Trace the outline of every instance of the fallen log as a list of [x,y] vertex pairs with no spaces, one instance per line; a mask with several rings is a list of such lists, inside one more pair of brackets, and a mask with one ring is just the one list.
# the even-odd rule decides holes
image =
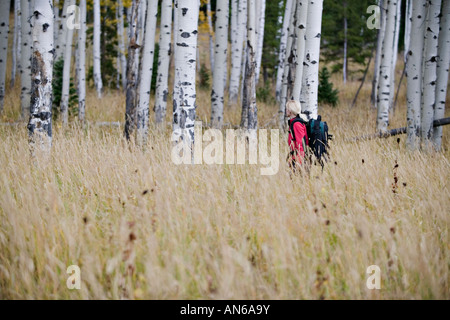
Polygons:
[[[373,134],[367,134],[362,136],[346,139],[346,142],[354,142],[362,140],[369,140],[377,138],[386,138],[397,135],[406,133],[407,129],[406,127],[402,127],[400,128],[392,129],[388,131],[384,132],[380,132]],[[443,126],[446,125],[450,124],[450,117],[446,118],[445,118],[434,120],[433,123],[433,127]]]

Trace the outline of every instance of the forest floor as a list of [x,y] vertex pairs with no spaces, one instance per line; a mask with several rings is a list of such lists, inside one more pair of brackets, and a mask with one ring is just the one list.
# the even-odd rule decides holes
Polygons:
[[[318,166],[313,167],[310,176],[290,178],[285,159],[287,150],[285,133],[280,136],[280,166],[277,175],[260,176],[261,165],[174,165],[170,156],[170,126],[163,130],[152,127],[146,152],[142,152],[124,142],[122,127],[98,127],[93,124],[83,131],[74,120],[69,128],[62,128],[59,122],[54,123],[53,148],[50,161],[34,166],[30,161],[25,124],[0,127],[0,299],[198,299],[449,299],[449,216],[450,128],[444,127],[443,152],[408,152],[405,147],[405,135],[359,142],[346,142],[346,138],[374,132],[377,111],[370,107],[370,81],[364,86],[357,104],[352,110],[348,107],[359,84],[356,78],[345,86],[334,76],[333,80],[340,90],[340,103],[337,107],[321,106],[319,111],[335,138],[331,145],[331,159],[322,172]],[[91,90],[87,102],[88,121],[122,121],[124,117],[125,95],[113,91],[105,93],[100,101]],[[15,122],[19,116],[19,88],[17,84],[7,95],[3,122]],[[259,124],[271,128],[278,109],[276,103],[258,103]],[[66,285],[69,265],[79,265],[81,272],[81,290],[69,290]],[[209,91],[198,90],[198,119],[209,122]],[[380,266],[381,290],[369,290],[366,285],[368,277],[367,268],[372,265]],[[406,126],[403,88],[396,113],[391,120],[391,128]],[[225,123],[240,124],[240,109],[236,106],[225,109]],[[171,114],[169,104],[167,122]]]

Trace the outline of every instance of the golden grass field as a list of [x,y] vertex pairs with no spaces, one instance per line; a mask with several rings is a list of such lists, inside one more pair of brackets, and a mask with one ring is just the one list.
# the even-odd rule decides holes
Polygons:
[[[260,176],[259,165],[173,165],[170,156],[170,127],[163,131],[152,126],[147,150],[143,152],[127,144],[123,137],[123,128],[96,127],[93,121],[124,121],[125,95],[114,91],[107,92],[100,101],[91,89],[87,101],[87,118],[92,124],[83,130],[74,120],[68,129],[55,122],[52,154],[49,162],[34,166],[30,159],[25,125],[0,127],[0,299],[395,299],[450,299],[449,182],[450,130],[444,126],[443,152],[408,152],[405,147],[405,136],[349,143],[344,138],[375,132],[376,111],[370,107],[370,73],[354,110],[348,107],[359,84],[356,78],[345,86],[336,74],[332,80],[340,90],[339,107],[321,106],[319,112],[327,122],[334,137],[330,161],[322,172],[314,166],[309,176],[290,178],[285,159],[287,148],[285,135],[280,136],[280,171],[274,176]],[[3,122],[17,121],[20,108],[20,84],[6,95]],[[258,103],[259,126],[273,127],[269,121],[277,114],[278,106]],[[405,87],[403,83],[398,108],[391,122],[390,128],[406,126]],[[210,92],[198,90],[198,119],[209,122]],[[377,264],[381,270],[381,290],[368,290],[366,268]],[[69,265],[78,265],[81,270],[81,290],[69,290],[66,285]],[[239,125],[240,111],[238,107],[225,108],[225,123]],[[398,62],[398,76],[403,64]],[[170,122],[170,103],[167,121]]]

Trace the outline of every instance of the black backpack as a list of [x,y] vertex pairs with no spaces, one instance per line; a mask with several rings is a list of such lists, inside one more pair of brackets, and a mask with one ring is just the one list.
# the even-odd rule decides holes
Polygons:
[[316,120],[312,119],[306,122],[298,116],[291,121],[290,120],[289,128],[295,142],[295,134],[293,128],[294,123],[299,122],[305,125],[306,127],[308,139],[308,145],[310,149],[314,154],[318,162],[323,168],[324,164],[324,160],[327,161],[329,157],[328,151],[329,145],[328,141],[332,139],[332,135],[328,133],[328,127],[326,122],[321,121],[321,116],[319,115]]

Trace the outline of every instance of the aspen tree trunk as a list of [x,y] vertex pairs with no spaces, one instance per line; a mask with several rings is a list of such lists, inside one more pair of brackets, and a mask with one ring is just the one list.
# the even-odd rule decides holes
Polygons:
[[195,84],[196,76],[196,54],[198,31],[199,0],[184,0],[178,2],[178,8],[175,10],[178,17],[178,30],[176,30],[178,41],[176,44],[177,47],[175,59],[175,72],[174,87],[177,87],[177,91],[174,90],[173,103],[173,136],[176,140],[181,139],[187,143],[192,151],[194,142],[194,125],[196,114],[196,88]]
[[221,128],[223,123],[224,90],[224,75],[227,71],[227,58],[228,36],[228,21],[229,17],[228,12],[229,3],[228,0],[223,0],[218,2],[217,1],[216,14],[217,19],[215,26],[215,54],[214,59],[215,63],[213,73],[213,81],[211,95],[211,123],[214,128]]
[[[137,28],[138,30],[136,43],[141,47],[141,50],[136,51],[136,58],[137,62],[135,66],[136,68],[136,76],[137,74],[136,83],[136,90],[137,94],[136,99],[136,108],[139,108],[140,94],[139,96],[141,82],[140,81],[142,70],[141,52],[142,48],[144,39],[145,29],[145,20],[147,9],[147,0],[140,0],[138,11],[138,17]],[[137,121],[136,124],[137,127]]]
[[[244,100],[244,96],[243,91],[244,93],[245,73],[245,67],[247,59],[247,53],[246,55],[247,49],[247,40],[246,42],[247,36],[247,7],[245,11],[246,12],[245,17],[246,15],[246,21],[244,37],[244,44],[242,57],[241,66],[240,95],[241,106],[242,105],[244,105],[243,100]],[[246,119],[248,118],[241,115],[241,119]],[[241,109],[244,110],[244,108]],[[243,126],[242,123],[241,126]],[[245,113],[246,115],[246,110]]]
[[302,84],[303,76],[303,65],[305,54],[305,40],[307,24],[308,0],[298,0],[297,14],[298,20],[296,29],[297,37],[296,49],[297,55],[295,71],[295,77],[292,95],[292,99],[295,100],[300,101],[301,88]]
[[239,7],[237,17],[236,34],[233,42],[232,43],[232,49],[231,70],[229,90],[229,105],[236,104],[238,99],[240,80],[242,60],[244,43],[244,39],[246,28],[246,21],[247,11],[246,4],[247,0],[239,0]]
[[247,57],[245,73],[244,94],[245,108],[247,112],[246,116],[248,121],[240,121],[247,125],[245,128],[250,130],[257,129],[257,117],[256,94],[256,50],[257,42],[255,29],[256,21],[256,9],[255,0],[247,0],[248,12],[247,37]]
[[153,69],[155,38],[158,7],[158,0],[149,0],[147,3],[147,15],[145,27],[145,36],[142,57],[142,64],[139,96],[140,94],[139,104],[137,111],[137,134],[136,141],[138,146],[144,149],[147,143],[148,133],[149,114],[150,92]]
[[279,125],[280,129],[284,129],[285,125],[285,107],[287,100],[288,77],[289,71],[289,57],[291,54],[293,44],[294,46],[295,30],[295,24],[297,9],[297,0],[292,1],[292,7],[290,11],[291,14],[289,20],[289,26],[287,31],[288,35],[287,43],[286,48],[286,52],[283,70],[282,83],[280,98],[279,119]]
[[408,52],[408,57],[406,65],[407,89],[406,97],[407,109],[407,136],[406,145],[408,149],[413,150],[417,149],[419,146],[418,139],[420,135],[421,109],[422,72],[422,62],[424,42],[425,23],[426,13],[426,0],[416,0],[411,3],[412,8],[411,33],[414,37],[411,37],[410,48]]
[[210,52],[210,60],[211,70],[214,70],[214,48],[213,35],[212,16],[210,0],[207,0],[206,4],[207,8],[207,18],[209,30],[209,34]]
[[293,0],[287,0],[285,10],[283,21],[283,25],[281,30],[280,43],[279,58],[277,70],[276,87],[276,101],[281,102],[281,92],[282,80],[284,71],[284,67],[286,52],[286,47],[288,36],[288,28],[289,26],[292,7]]
[[305,85],[304,89],[305,93],[304,95],[305,102],[302,106],[302,110],[309,111],[310,113],[310,118],[316,119],[318,114],[318,79],[319,63],[320,49],[321,27],[322,16],[323,0],[318,1],[314,0],[310,0],[308,7],[308,24],[306,32],[305,59],[303,74]]
[[69,1],[65,0],[64,2],[63,0],[63,8],[60,16],[58,20],[59,20],[59,26],[58,24],[59,30],[56,32],[58,33],[57,40],[55,43],[55,58],[54,56],[55,61],[56,61],[63,57],[63,56],[65,52],[65,47],[67,36],[66,37],[67,29],[67,13],[68,9]]
[[296,12],[294,17],[294,35],[292,43],[290,52],[288,52],[287,61],[286,60],[287,68],[287,77],[286,79],[287,87],[286,91],[284,95],[286,100],[292,99],[292,95],[293,91],[296,66],[297,62],[297,46],[298,40],[297,38],[299,34],[298,26],[300,10],[299,9],[299,3],[297,2]]
[[398,53],[399,35],[400,31],[401,13],[401,5],[402,1],[400,0],[397,3],[396,12],[395,29],[393,47],[393,53],[391,73],[390,94],[390,108],[389,106],[391,113],[393,110],[394,104],[393,104],[395,89],[395,85],[396,65],[398,57]]
[[[147,0],[140,0],[140,3],[138,11],[138,26],[137,24],[138,31],[137,44],[141,46],[143,45],[145,26],[145,20],[147,8]],[[137,67],[138,69],[136,70],[138,78],[137,84],[138,92],[139,90],[140,85],[141,69],[141,51],[137,52],[137,58],[138,62]],[[139,103],[139,94],[137,97],[138,101],[136,102]]]
[[93,64],[94,82],[98,97],[101,98],[102,94],[103,86],[101,72],[101,51],[100,47],[101,35],[101,28],[100,5],[100,0],[94,0],[94,19],[93,42]]
[[16,74],[18,67],[18,61],[20,61],[20,45],[19,45],[21,40],[20,33],[21,26],[20,21],[20,0],[14,0],[14,34],[13,38],[12,57],[12,66],[10,84],[11,89],[15,84]]
[[259,9],[257,13],[259,17],[257,21],[258,25],[257,44],[256,61],[256,85],[259,81],[259,80],[261,65],[263,49],[264,36],[265,16],[265,12],[266,0],[257,0],[259,3]]
[[233,43],[234,44],[237,32],[238,14],[238,9],[239,1],[237,0],[229,0],[231,1],[231,5],[230,24],[230,40],[233,47]]
[[436,71],[438,56],[439,19],[441,6],[441,0],[428,0],[427,2],[428,8],[424,41],[424,61],[423,80],[422,84],[423,88],[422,93],[421,118],[421,142],[423,147],[427,148],[433,131],[433,125],[436,94],[436,82],[437,76]]
[[86,19],[87,11],[86,0],[80,0],[79,4],[80,8],[80,28],[78,31],[78,53],[77,57],[78,61],[78,85],[77,89],[79,105],[79,109],[78,114],[79,120],[84,127],[85,122],[86,92],[86,33],[87,28]]
[[127,64],[127,80],[126,103],[125,125],[124,132],[125,137],[129,141],[134,133],[136,126],[136,111],[137,89],[137,73],[139,61],[138,62],[137,56],[140,46],[136,43],[139,31],[137,27],[138,19],[139,19],[138,10],[140,4],[140,0],[133,0],[129,24],[129,40]]
[[121,89],[121,79],[125,78],[123,75],[122,68],[121,59],[120,61],[121,53],[120,46],[120,42],[119,23],[120,25],[119,16],[119,7],[117,2],[115,9],[115,18],[117,22],[117,32],[118,44],[117,48],[116,65],[116,88],[119,92]]
[[[447,90],[450,61],[450,0],[442,0],[442,9],[440,27],[438,49],[437,72],[436,89],[436,93],[434,115],[435,120],[443,118],[445,115],[445,106]],[[433,127],[433,144],[437,151],[441,150],[442,132],[442,127]]]
[[28,20],[32,14],[31,1],[29,0],[21,0],[21,36],[22,40],[21,45],[21,103],[21,119],[24,120],[28,118],[30,114],[30,106],[31,84],[31,55],[32,57],[31,49],[32,43],[31,30],[31,26]]
[[405,17],[405,21],[404,42],[404,60],[406,64],[407,55],[409,50],[410,42],[411,29],[412,9],[412,0],[406,0]]
[[[54,14],[51,0],[40,0],[35,2],[35,5],[32,10],[33,14],[31,18],[32,30],[33,51],[32,56],[32,81],[30,113],[29,121],[27,126],[29,135],[29,144],[32,156],[44,157],[50,153],[52,138],[52,83],[53,61],[53,42],[54,32],[53,28]],[[44,153],[37,154],[40,150]]]
[[161,7],[161,18],[160,35],[159,48],[157,76],[155,98],[155,120],[157,124],[162,124],[166,116],[167,102],[169,90],[168,85],[168,77],[171,52],[171,39],[172,17],[172,0],[163,0]]
[[[63,82],[61,96],[61,114],[63,126],[68,124],[68,112],[70,91],[70,77],[72,54],[73,32],[73,28],[67,28],[66,37],[64,57],[63,78]],[[69,4],[72,5],[74,4],[74,0],[68,0]],[[67,20],[68,18],[75,13],[67,14]]]
[[129,37],[131,30],[130,25],[132,24],[131,19],[132,6],[129,6],[131,7],[126,8],[126,16],[127,26],[125,29],[126,34],[125,39],[125,47],[128,48],[129,44],[130,37]]
[[[173,3],[174,7],[173,12],[173,24],[174,22],[173,31],[173,43],[171,55],[172,55],[171,60],[171,62],[169,66],[169,70],[173,68],[175,63],[174,63],[176,56],[176,52],[178,40],[179,31],[178,22],[178,4],[179,0],[174,0]],[[178,83],[176,83],[172,78],[173,83],[172,96],[172,102],[174,98],[174,97],[179,95],[179,89]],[[172,127],[174,126],[173,121],[173,116],[172,119]],[[172,111],[174,111],[174,106],[172,106]],[[212,73],[212,68],[211,71]]]
[[122,0],[118,0],[118,8],[117,6],[118,14],[118,33],[119,57],[121,69],[122,83],[122,87],[124,91],[126,90],[127,80],[126,76],[127,72],[127,68],[125,51],[124,28],[123,5],[123,4]]
[[0,4],[0,115],[3,111],[4,103],[4,98],[6,86],[6,72],[7,60],[8,46],[9,24],[10,1],[1,1]]
[[[171,69],[173,64],[173,61],[175,57],[176,49],[177,38],[178,32],[176,32],[178,29],[178,18],[176,12],[178,4],[178,0],[173,0],[173,7],[174,5],[173,12],[173,32],[172,30],[173,36],[173,44],[171,52],[171,61],[169,67],[169,69]],[[212,47],[210,42],[210,53]],[[210,41],[211,41],[211,35],[210,37]],[[208,32],[211,34],[211,31]]]
[[290,52],[288,52],[287,61],[287,79],[286,77],[287,89],[285,95],[284,95],[286,100],[292,99],[293,90],[294,86],[295,76],[298,55],[297,54],[297,47],[299,31],[298,28],[299,16],[300,12],[299,8],[299,4],[297,1],[297,5],[294,22],[294,26],[295,34],[292,43]]
[[378,90],[380,70],[381,59],[383,48],[383,42],[385,34],[386,26],[386,14],[387,0],[379,0],[380,14],[380,28],[377,33],[377,42],[375,58],[374,67],[374,71],[372,84],[371,99],[372,106],[377,109]]
[[383,41],[379,80],[377,104],[377,131],[386,132],[389,124],[389,111],[391,103],[390,96],[390,92],[393,88],[390,87],[391,83],[392,71],[393,48],[395,28],[395,20],[396,16],[397,0],[389,0],[386,15],[386,26],[385,35]]
[[54,44],[57,44],[58,40],[59,26],[60,21],[59,12],[59,0],[55,0],[53,1],[54,19]]

